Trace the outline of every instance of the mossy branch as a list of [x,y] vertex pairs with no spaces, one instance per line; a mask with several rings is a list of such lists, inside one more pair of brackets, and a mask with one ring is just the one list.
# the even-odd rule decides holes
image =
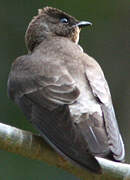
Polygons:
[[53,165],[59,168],[61,168],[73,174],[78,177],[82,180],[88,180],[86,179],[93,180],[119,180],[121,179],[130,180],[130,165],[121,163],[114,162],[101,158],[97,158],[103,170],[103,175],[96,175],[87,171],[87,170],[82,169],[73,165],[59,156],[40,136],[30,133],[32,132],[25,131],[0,123],[0,149],[19,154],[29,158],[43,161],[51,165]]

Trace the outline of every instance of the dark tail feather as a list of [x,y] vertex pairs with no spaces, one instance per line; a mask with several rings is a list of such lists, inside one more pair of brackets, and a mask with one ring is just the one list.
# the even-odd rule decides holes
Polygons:
[[[85,144],[85,142],[81,142],[84,141],[78,137],[78,140],[77,140],[74,127],[73,126],[71,121],[70,120],[69,112],[67,106],[61,107],[56,111],[51,112],[47,110],[43,109],[41,109],[37,106],[33,106],[33,115],[32,122],[36,128],[40,131],[41,134],[48,142],[54,149],[66,158],[79,165],[90,170],[90,171],[98,173],[101,173],[101,169],[96,159],[92,156],[88,150],[88,148]],[[84,143],[84,147],[83,148],[83,143]]]

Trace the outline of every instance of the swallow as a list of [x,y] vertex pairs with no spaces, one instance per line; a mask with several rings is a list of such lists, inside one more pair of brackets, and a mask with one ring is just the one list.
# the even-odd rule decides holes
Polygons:
[[78,44],[80,32],[83,27],[91,26],[93,24],[88,21],[80,21],[66,13],[58,9],[50,7],[46,7],[39,10],[38,15],[33,18],[28,27],[25,36],[25,40],[28,51],[26,55],[21,56],[16,59],[12,65],[8,80],[8,93],[10,98],[20,107],[27,118],[40,133],[43,138],[62,156],[80,166],[95,173],[101,173],[101,168],[95,157],[101,157],[113,160],[114,161],[123,161],[124,159],[125,153],[123,141],[119,130],[112,102],[110,91],[102,69],[95,59],[91,57],[83,51],[82,47]]

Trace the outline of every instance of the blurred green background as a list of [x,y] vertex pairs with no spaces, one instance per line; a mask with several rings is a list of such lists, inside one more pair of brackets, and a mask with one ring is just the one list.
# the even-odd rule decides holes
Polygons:
[[[115,108],[120,129],[125,143],[126,151],[126,161],[130,163],[130,158],[129,154],[130,150],[130,77],[130,0],[79,0],[81,1],[71,0],[67,1],[63,0],[14,0],[13,1],[7,0],[1,0],[0,3],[0,83],[0,122],[28,130],[35,131],[27,121],[20,110],[7,96],[6,84],[7,84],[8,73],[10,69],[11,64],[15,58],[26,53],[27,51],[24,42],[24,37],[25,31],[32,17],[36,15],[38,9],[48,5],[62,9],[81,20],[89,20],[94,24],[92,32],[90,29],[83,29],[80,40],[81,45],[87,53],[96,58],[102,67],[109,84],[113,99],[113,103]],[[72,180],[77,179],[70,174],[41,162],[28,159],[11,153],[0,151],[0,179],[7,180],[29,180],[64,180],[68,179]]]

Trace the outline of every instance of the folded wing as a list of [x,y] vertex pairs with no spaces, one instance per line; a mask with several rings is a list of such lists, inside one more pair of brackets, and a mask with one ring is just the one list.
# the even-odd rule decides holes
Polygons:
[[[88,82],[95,97],[99,103],[101,107],[103,116],[104,123],[102,127],[100,127],[100,131],[102,131],[103,133],[103,134],[101,132],[100,134],[96,133],[96,127],[97,126],[93,127],[93,132],[90,133],[94,140],[96,136],[97,140],[101,141],[100,139],[104,138],[106,136],[108,137],[108,145],[113,155],[113,158],[118,161],[123,161],[124,159],[125,154],[124,150],[124,146],[119,130],[113,107],[110,93],[108,85],[106,81],[103,73],[99,65],[92,59],[91,60],[87,65],[86,63],[86,79]],[[104,128],[106,132],[103,132],[103,131]],[[100,123],[100,119],[99,117],[99,121]],[[104,137],[103,135],[104,134],[105,135]]]

